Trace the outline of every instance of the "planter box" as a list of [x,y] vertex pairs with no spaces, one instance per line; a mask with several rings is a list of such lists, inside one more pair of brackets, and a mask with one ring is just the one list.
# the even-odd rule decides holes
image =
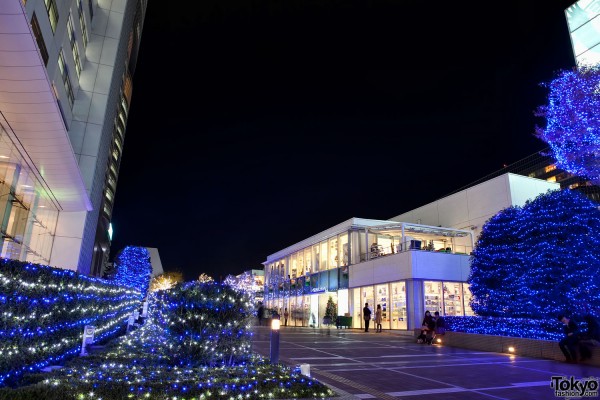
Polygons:
[[338,329],[345,328],[351,328],[352,324],[352,317],[340,316],[339,315],[336,319],[336,326]]
[[[503,353],[536,358],[549,359],[563,362],[565,358],[560,349],[557,341],[538,340],[532,339],[490,335],[446,331],[445,335],[437,336],[442,339],[442,344],[446,346],[463,348],[475,350]],[[600,366],[600,347],[592,347],[592,358],[580,363]],[[415,338],[420,334],[420,329],[414,330]],[[513,347],[515,351],[509,352],[509,347]]]

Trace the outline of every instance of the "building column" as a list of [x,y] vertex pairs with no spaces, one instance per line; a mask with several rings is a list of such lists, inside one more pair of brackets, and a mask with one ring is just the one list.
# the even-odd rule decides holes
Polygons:
[[419,328],[424,317],[424,285],[422,280],[410,279],[406,281],[407,317],[407,329],[411,330]]

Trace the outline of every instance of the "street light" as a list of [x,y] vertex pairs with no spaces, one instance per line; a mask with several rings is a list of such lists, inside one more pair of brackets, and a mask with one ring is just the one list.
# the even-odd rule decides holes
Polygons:
[[271,329],[270,352],[270,361],[272,365],[278,363],[279,357],[279,341],[280,323],[280,319],[273,318],[271,324]]

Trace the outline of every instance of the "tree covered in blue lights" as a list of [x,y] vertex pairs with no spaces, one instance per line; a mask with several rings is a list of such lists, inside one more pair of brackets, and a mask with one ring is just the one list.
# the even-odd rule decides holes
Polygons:
[[250,295],[226,284],[194,281],[179,284],[169,290],[155,292],[153,300],[153,316],[160,326],[164,327],[165,336],[173,341],[173,352],[177,357],[181,365],[194,366],[202,365],[211,366],[234,365],[248,361],[251,354],[251,325],[254,310]]
[[114,279],[122,285],[133,287],[141,291],[142,299],[146,296],[149,286],[152,272],[152,268],[149,251],[144,247],[128,246],[119,252],[115,259],[114,264],[115,268]]
[[535,115],[546,118],[547,123],[545,128],[536,127],[536,136],[545,142],[550,146],[558,167],[575,175],[586,178],[596,184],[600,184],[600,66],[581,66],[572,70],[561,71],[555,79],[549,83],[541,84],[549,89],[548,104],[537,109]]
[[485,223],[471,258],[471,271],[468,279],[473,297],[471,306],[477,315],[498,317],[553,318],[559,313],[581,314],[600,311],[600,211],[597,204],[575,190],[555,190],[540,195],[522,207],[510,207],[501,211]]

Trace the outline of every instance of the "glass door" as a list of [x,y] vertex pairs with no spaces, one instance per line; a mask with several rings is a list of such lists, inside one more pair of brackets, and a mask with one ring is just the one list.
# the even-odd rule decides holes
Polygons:
[[389,286],[388,284],[376,285],[376,302],[374,305],[374,313],[377,309],[377,305],[381,305],[382,311],[382,329],[390,329],[389,299]]

